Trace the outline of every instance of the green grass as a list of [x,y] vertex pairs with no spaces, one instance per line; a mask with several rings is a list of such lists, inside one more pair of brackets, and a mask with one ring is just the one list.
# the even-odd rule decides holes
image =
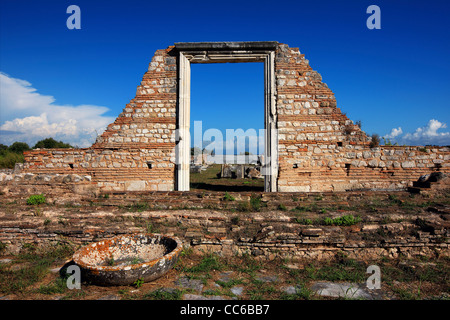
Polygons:
[[304,212],[316,212],[319,210],[319,206],[315,203],[313,203],[313,204],[305,206],[299,205],[292,209],[290,210],[293,212],[301,213]]
[[60,294],[64,293],[68,290],[67,287],[67,282],[66,284],[67,279],[59,277],[52,282],[45,285],[41,285],[37,290],[38,293],[46,294],[50,295],[55,294]]
[[190,188],[193,190],[203,190],[226,191],[264,191],[264,179],[249,179],[235,178],[237,179],[229,178],[218,178],[218,174],[220,174],[221,170],[221,164],[212,164],[205,170],[199,173],[190,173]]
[[300,285],[300,289],[297,289],[295,294],[282,293],[279,298],[282,300],[311,300],[315,292],[304,285]]
[[218,288],[216,289],[208,289],[203,292],[204,295],[221,296],[225,296],[232,297],[236,296],[227,288]]
[[[8,294],[11,293],[18,293],[26,291],[31,286],[35,283],[41,281],[49,273],[49,267],[55,263],[64,261],[73,254],[73,249],[67,245],[61,244],[56,246],[39,250],[32,245],[26,245],[19,255],[15,258],[15,263],[20,263],[24,265],[16,270],[8,268],[2,265],[0,267],[0,292]],[[51,284],[42,287],[42,292],[50,292],[59,289],[55,289],[61,284]]]
[[225,268],[225,264],[221,261],[220,257],[213,253],[207,253],[202,259],[199,264],[196,265],[192,267],[185,267],[183,270],[185,273],[196,274],[208,272],[215,270],[219,271],[224,269]]
[[265,282],[255,279],[254,278],[251,282],[250,287],[246,290],[250,300],[257,300],[276,299],[280,294],[280,292],[275,288],[273,284],[269,284]]
[[240,263],[236,264],[232,264],[231,267],[240,272],[241,272],[254,276],[256,271],[261,270],[263,267],[260,261],[255,260],[250,254],[243,254],[240,258]]
[[226,288],[230,288],[236,286],[236,285],[244,283],[244,280],[242,279],[232,279],[228,281],[222,281],[218,280],[215,282],[221,286],[221,287]]
[[343,253],[338,253],[331,261],[322,263],[312,262],[306,265],[304,269],[300,270],[292,270],[291,275],[298,281],[303,280],[326,281],[343,281],[361,283],[365,282],[367,278],[366,270],[367,266],[363,263],[349,258]]
[[128,207],[128,211],[133,212],[142,212],[150,209],[150,207],[148,203],[136,203],[129,206]]
[[169,290],[157,289],[144,295],[143,299],[160,300],[181,300],[184,293],[184,291],[182,290],[177,289]]

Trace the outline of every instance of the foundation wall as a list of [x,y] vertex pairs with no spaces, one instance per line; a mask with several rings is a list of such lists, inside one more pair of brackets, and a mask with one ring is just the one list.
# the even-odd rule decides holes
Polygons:
[[185,247],[191,247],[198,253],[215,252],[224,256],[247,254],[263,259],[271,260],[277,258],[306,259],[330,259],[339,251],[359,259],[376,259],[382,257],[396,258],[400,256],[409,257],[419,255],[449,257],[450,253],[448,227],[436,226],[428,232],[421,231],[413,222],[407,221],[383,224],[375,222],[350,227],[326,226],[309,226],[301,225],[291,218],[280,213],[233,215],[234,219],[240,219],[237,223],[228,215],[218,212],[207,212],[176,210],[166,211],[115,213],[104,211],[63,212],[51,210],[41,210],[39,216],[18,212],[19,221],[4,213],[0,213],[0,242],[6,246],[4,254],[14,254],[19,252],[25,244],[33,244],[38,247],[61,242],[79,246],[124,234],[130,234],[136,232],[148,232],[148,225],[152,226],[154,232],[180,237]]

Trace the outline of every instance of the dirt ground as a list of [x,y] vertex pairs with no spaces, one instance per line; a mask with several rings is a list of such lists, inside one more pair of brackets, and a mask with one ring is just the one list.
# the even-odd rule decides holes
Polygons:
[[[175,267],[158,279],[148,283],[137,282],[127,286],[103,287],[83,282],[80,289],[68,289],[67,284],[67,275],[59,270],[70,260],[77,247],[65,241],[44,249],[27,242],[18,253],[7,255],[4,244],[0,241],[0,299],[5,300],[179,300],[188,299],[269,300],[311,300],[368,299],[355,294],[327,295],[316,288],[325,283],[358,287],[367,293],[366,282],[369,276],[366,269],[372,265],[379,266],[381,271],[381,288],[368,298],[387,300],[448,300],[450,296],[450,259],[446,256],[436,255],[388,258],[383,257],[370,261],[354,260],[339,250],[331,260],[292,260],[280,257],[270,260],[262,260],[250,254],[227,256],[206,252],[200,254],[187,245]],[[400,222],[406,222],[417,227],[425,221],[416,217],[428,217],[432,215],[443,225],[448,225],[450,203],[448,194],[436,198],[419,196],[374,194],[371,198],[360,196],[353,201],[341,201],[334,196],[315,195],[306,199],[293,195],[283,200],[269,200],[264,208],[263,202],[250,202],[245,208],[237,206],[245,200],[227,199],[221,192],[214,214],[229,215],[231,223],[237,224],[255,210],[264,218],[264,214],[290,217],[296,223],[314,227],[316,223],[322,223],[324,218],[342,216],[342,211],[361,217],[364,224],[376,223],[385,227],[386,231]],[[168,225],[163,221],[150,223],[141,216],[152,208],[132,199],[125,200],[113,195],[88,199],[82,204],[53,202],[35,206],[26,204],[27,195],[0,199],[0,221],[12,227],[26,218],[48,231],[61,230],[72,227],[83,217],[94,219],[103,229],[114,223],[139,230],[171,228],[175,230],[182,229],[182,225]],[[447,227],[443,226],[442,241],[447,241]],[[358,224],[347,227],[355,229],[355,236],[361,230]],[[190,201],[206,199],[201,193],[202,199],[197,195]],[[374,233],[375,240],[386,235]],[[208,209],[202,209],[201,214],[208,215]],[[224,208],[224,204],[229,204],[231,208]],[[418,237],[424,234],[416,231]]]
[[[450,298],[450,261],[446,258],[382,259],[375,261],[357,261],[340,254],[331,261],[322,262],[312,261],[293,261],[278,259],[271,261],[259,261],[252,256],[230,257],[222,257],[208,252],[203,255],[193,254],[192,250],[186,249],[175,267],[161,277],[149,283],[137,283],[127,286],[104,287],[82,282],[81,289],[68,289],[65,278],[61,276],[59,269],[68,261],[62,261],[64,254],[47,253],[55,260],[48,264],[48,256],[44,256],[37,252],[30,252],[17,256],[2,256],[0,270],[0,299],[15,300],[169,300],[196,299],[265,300],[297,300],[360,299],[352,296],[333,297],[320,294],[313,289],[316,282],[364,284],[369,276],[366,272],[367,266],[375,264],[381,267],[381,289],[377,291],[376,299],[385,299],[418,300],[429,299],[438,300]],[[44,270],[36,271],[36,266],[47,264]],[[70,258],[70,249],[65,248],[66,258]]]

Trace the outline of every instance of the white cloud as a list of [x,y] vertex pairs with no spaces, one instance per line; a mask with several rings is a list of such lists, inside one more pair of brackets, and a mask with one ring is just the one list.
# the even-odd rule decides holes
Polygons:
[[417,128],[413,133],[406,133],[402,136],[403,132],[400,126],[399,129],[393,128],[390,133],[384,136],[385,138],[392,139],[400,144],[413,145],[450,145],[450,132],[441,130],[447,128],[446,124],[435,119],[431,119],[425,126]]
[[384,136],[385,138],[390,139],[394,138],[402,134],[403,132],[401,127],[397,128],[393,128],[390,133]]
[[0,143],[9,144],[15,141],[22,141],[32,145],[39,140],[50,137],[82,147],[88,147],[94,142],[97,135],[102,133],[108,124],[114,121],[113,117],[103,116],[109,109],[105,107],[92,105],[66,106],[56,104],[53,96],[39,94],[28,81],[13,78],[0,71]]

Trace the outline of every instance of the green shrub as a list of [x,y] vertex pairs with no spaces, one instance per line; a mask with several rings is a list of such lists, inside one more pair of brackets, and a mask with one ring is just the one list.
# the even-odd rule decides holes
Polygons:
[[231,223],[234,225],[238,225],[240,221],[240,218],[238,216],[234,216],[236,217],[231,218]]
[[144,283],[144,279],[142,278],[138,278],[133,284],[136,288],[140,288]]
[[327,217],[323,219],[322,224],[327,225],[346,226],[350,226],[358,223],[362,220],[361,219],[360,217],[355,217],[351,215],[347,215],[340,217],[332,219],[332,218]]
[[228,201],[235,201],[235,198],[232,196],[227,192],[226,192],[223,198],[223,200]]
[[301,219],[297,218],[296,221],[297,223],[305,225],[312,225],[313,223],[313,221],[312,220],[307,218],[303,218]]
[[22,163],[24,162],[24,158],[23,154],[19,153],[17,153],[7,150],[1,150],[0,153],[0,168],[10,168],[10,169],[14,168],[15,164],[18,163]]
[[35,205],[42,204],[46,202],[46,199],[44,195],[40,194],[41,195],[31,195],[27,200],[27,205]]
[[355,224],[361,221],[362,220],[358,217],[355,217],[351,215],[346,215],[341,217],[333,219],[333,224],[336,225],[350,226]]
[[251,210],[250,207],[249,203],[247,202],[241,202],[237,204],[236,210],[240,212],[249,212]]
[[254,211],[259,211],[261,207],[261,197],[256,196],[252,195],[250,199],[250,205]]

